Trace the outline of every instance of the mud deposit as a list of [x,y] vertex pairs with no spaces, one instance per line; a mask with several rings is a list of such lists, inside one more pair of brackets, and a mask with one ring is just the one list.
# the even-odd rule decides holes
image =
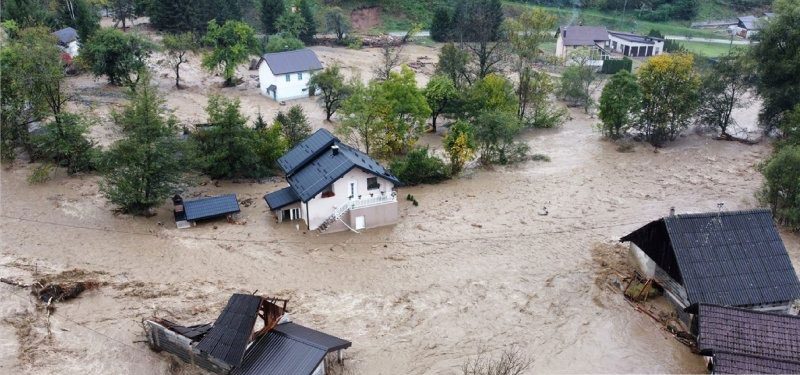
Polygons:
[[[515,167],[468,171],[464,177],[439,185],[400,189],[400,195],[414,194],[420,206],[402,203],[400,224],[359,234],[343,233],[323,236],[296,230],[294,224],[275,224],[261,196],[284,185],[279,182],[202,182],[187,195],[233,192],[254,203],[242,209],[242,225],[210,222],[187,230],[176,230],[167,201],[153,218],[117,216],[99,192],[97,176],[67,177],[60,174],[44,185],[31,186],[25,181],[30,169],[23,161],[2,170],[0,275],[29,283],[41,276],[78,268],[103,285],[61,304],[48,321],[27,292],[0,283],[0,373],[63,374],[127,373],[135,374],[194,373],[199,371],[146,349],[139,321],[154,314],[187,323],[213,321],[232,292],[254,292],[291,299],[289,307],[296,321],[353,341],[353,347],[346,351],[346,362],[354,374],[456,374],[465,360],[484,347],[494,354],[513,344],[533,357],[530,373],[702,372],[702,361],[597,279],[625,267],[592,248],[610,243],[648,221],[667,214],[672,205],[681,213],[713,210],[723,201],[727,210],[756,207],[755,193],[763,181],[755,166],[771,152],[768,143],[751,146],[690,134],[658,152],[639,144],[633,152],[621,153],[592,129],[597,121],[573,110],[573,119],[561,129],[530,132],[524,136],[534,152],[551,156],[552,162],[527,162]],[[221,78],[187,68],[187,90],[170,89],[170,76],[158,75],[169,106],[186,123],[203,120],[202,109],[209,91],[240,97],[250,118],[260,109],[270,119],[281,106],[259,96],[252,82],[234,89],[220,89]],[[106,117],[122,101],[120,91],[85,76],[70,82],[87,104],[75,104]],[[378,55],[376,50],[354,51],[319,48],[326,64],[335,59],[354,68]],[[92,134],[106,145],[120,132],[104,118]],[[800,246],[795,236],[783,236],[795,264],[800,264]],[[312,100],[300,100],[319,128],[322,111]],[[417,47],[406,53],[435,56],[435,49]],[[425,142],[440,148],[440,135],[426,135]],[[538,215],[546,205],[549,215]]]

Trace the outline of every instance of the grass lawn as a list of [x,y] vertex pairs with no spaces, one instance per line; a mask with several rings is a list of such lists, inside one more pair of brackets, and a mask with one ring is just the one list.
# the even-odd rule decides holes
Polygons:
[[729,51],[729,45],[727,44],[710,43],[690,41],[679,41],[684,46],[691,52],[710,57],[715,57],[727,54]]

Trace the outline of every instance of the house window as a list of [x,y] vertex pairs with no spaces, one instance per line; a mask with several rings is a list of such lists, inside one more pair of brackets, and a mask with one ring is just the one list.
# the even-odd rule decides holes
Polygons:
[[290,74],[286,74],[285,77],[286,82],[290,82]]
[[302,80],[303,78],[303,74],[302,72],[298,72],[297,74],[297,78],[298,80]]
[[322,193],[321,198],[326,198],[335,196],[333,189],[333,184],[332,184],[326,188]]
[[380,188],[380,183],[379,185],[377,177],[371,177],[367,178],[367,186],[368,190],[372,190]]

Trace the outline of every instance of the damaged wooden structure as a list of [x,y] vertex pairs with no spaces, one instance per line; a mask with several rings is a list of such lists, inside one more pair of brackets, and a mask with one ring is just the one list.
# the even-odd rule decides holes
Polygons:
[[158,352],[165,351],[189,363],[218,374],[254,375],[259,374],[287,374],[326,375],[325,360],[327,356],[336,353],[338,362],[342,361],[341,351],[350,347],[351,342],[291,322],[286,313],[286,300],[243,294],[234,294],[214,323],[185,326],[160,318],[152,318],[143,322],[147,341],[151,349]]

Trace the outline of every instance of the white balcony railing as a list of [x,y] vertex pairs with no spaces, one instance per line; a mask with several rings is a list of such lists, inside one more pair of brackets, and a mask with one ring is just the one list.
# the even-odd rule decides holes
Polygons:
[[378,195],[371,197],[363,197],[360,199],[354,199],[348,202],[350,205],[351,209],[359,208],[389,203],[397,201],[395,192],[383,195]]

